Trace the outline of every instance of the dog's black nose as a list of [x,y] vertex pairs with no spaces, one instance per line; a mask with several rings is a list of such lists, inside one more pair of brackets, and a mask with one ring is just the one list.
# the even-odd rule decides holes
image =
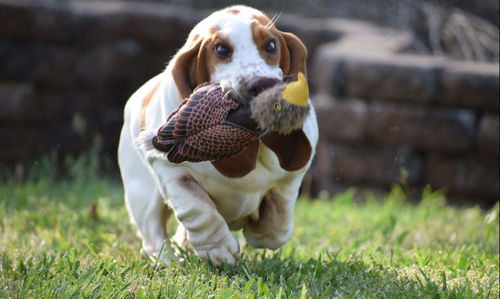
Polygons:
[[276,78],[260,76],[259,76],[251,78],[247,83],[246,86],[247,93],[251,96],[256,96],[261,92],[266,89],[272,87],[280,82],[280,80]]

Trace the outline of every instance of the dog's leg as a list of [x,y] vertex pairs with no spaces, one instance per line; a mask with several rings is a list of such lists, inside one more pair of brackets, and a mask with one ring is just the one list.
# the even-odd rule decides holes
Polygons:
[[[130,195],[127,194],[126,200],[126,204],[128,211],[137,227],[139,235],[142,239],[141,257],[145,258],[149,258],[153,260],[157,258],[164,262],[169,263],[170,259],[174,257],[173,252],[168,241],[168,237],[166,231],[166,223],[172,212],[165,204],[159,192],[157,190],[149,195],[148,199],[140,201],[138,196],[133,200],[130,199]],[[130,207],[134,204],[134,208]]]
[[295,203],[298,194],[298,190],[295,186],[292,190],[285,190],[285,192],[276,188],[271,189],[263,198],[258,211],[250,218],[248,223],[244,230],[244,234],[248,245],[255,248],[263,248],[276,249],[284,244],[291,236],[293,229],[293,214]]
[[136,143],[145,156],[150,168],[149,174],[153,176],[163,198],[167,199],[167,203],[173,211],[181,226],[173,241],[177,241],[180,248],[186,248],[185,237],[182,236],[187,234],[187,240],[198,257],[209,260],[216,265],[226,262],[230,264],[235,264],[239,255],[239,244],[231,233],[225,220],[219,213],[213,201],[203,188],[187,172],[186,167],[176,166],[169,163],[165,153],[156,150],[152,145],[151,140],[155,133],[144,130],[136,141]]
[[138,235],[143,239],[142,244],[141,255],[144,257],[159,258],[167,263],[170,262],[168,255],[173,256],[170,247],[164,242],[167,240],[166,223],[171,212],[166,205],[160,193],[153,176],[150,173],[145,162],[139,155],[132,145],[128,131],[125,127],[122,131],[119,148],[119,162],[124,186],[126,206],[131,220],[136,226],[138,231]]
[[155,172],[159,174],[160,185],[163,193],[166,197],[169,204],[174,211],[176,217],[182,227],[176,236],[174,241],[181,241],[178,245],[185,248],[182,236],[182,229],[185,229],[188,241],[198,257],[209,260],[216,265],[226,262],[233,265],[237,262],[239,254],[239,244],[231,233],[225,219],[219,214],[215,205],[209,196],[201,186],[190,176],[186,174],[183,168],[170,166],[162,160],[153,160],[151,164]]

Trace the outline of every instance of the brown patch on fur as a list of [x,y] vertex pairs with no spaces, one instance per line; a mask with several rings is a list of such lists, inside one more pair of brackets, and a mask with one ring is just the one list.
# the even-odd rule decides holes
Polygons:
[[240,11],[237,9],[230,9],[228,10],[227,11],[227,12],[235,15],[239,14]]
[[295,35],[291,33],[285,32],[281,32],[281,34],[286,43],[288,49],[289,55],[289,62],[290,66],[289,68],[288,75],[293,75],[291,81],[297,80],[297,76],[298,72],[303,72],[307,77],[306,64],[307,50],[305,46],[299,38]]
[[192,177],[188,175],[184,175],[178,179],[178,186],[192,194],[195,197],[209,204],[211,207],[216,208],[215,204],[206,192],[197,181],[192,178]]
[[146,110],[153,96],[156,92],[160,86],[160,82],[158,82],[150,92],[145,96],[141,105],[140,113],[139,118],[139,130],[141,131],[145,128],[146,120]]
[[[276,29],[272,30],[267,28],[263,25],[258,22],[252,22],[251,27],[253,40],[256,45],[260,55],[266,62],[268,64],[272,66],[276,66],[280,61],[280,52],[282,41],[280,42],[281,36],[275,32],[273,35],[273,31],[277,31]],[[275,40],[277,48],[276,52],[272,53],[268,53],[265,49],[266,45],[271,40]]]
[[[283,70],[283,75],[287,76],[291,75],[290,81],[297,79],[297,73],[300,71],[306,74],[306,63],[307,51],[304,45],[297,36],[291,33],[281,31],[276,28],[271,20],[264,14],[254,16],[256,30],[262,30],[256,28],[263,28],[269,31],[272,35],[276,36],[279,43],[280,56],[279,61],[280,68]],[[254,31],[254,26],[252,23],[252,31]],[[261,51],[259,47],[259,53]]]
[[229,41],[229,40],[224,37],[221,33],[217,32],[210,36],[206,41],[205,48],[206,46],[206,58],[208,70],[211,75],[215,70],[216,65],[222,63],[228,63],[232,61],[232,55],[226,59],[222,59],[215,54],[215,49],[216,45],[221,44],[225,45],[231,49],[231,53],[233,51],[233,47]]
[[263,143],[273,151],[277,156],[281,167],[287,171],[295,171],[300,169],[306,165],[310,158],[312,152],[312,148],[307,137],[301,128],[293,131],[287,135],[282,135],[278,133],[272,132],[262,138]]
[[290,216],[286,211],[284,207],[285,201],[281,200],[281,195],[275,191],[271,190],[264,196],[259,207],[259,219],[255,221],[254,219],[249,221],[245,230],[250,230],[251,233],[269,237],[277,234],[281,234],[285,232],[277,231],[277,230],[282,227],[284,223],[288,220]]
[[214,50],[216,45],[220,43],[231,47],[231,44],[220,34],[218,26],[211,26],[205,36],[198,37],[194,36],[190,47],[176,56],[172,71],[172,75],[176,84],[180,101],[188,98],[196,86],[209,81],[212,74],[215,70],[216,65],[220,63],[227,63],[231,61],[231,58],[222,60],[216,55]]
[[216,25],[214,25],[210,27],[209,30],[208,29],[210,35],[212,35],[216,33],[216,32],[220,30],[220,27]]
[[175,59],[174,64],[172,70],[172,75],[176,85],[178,92],[179,100],[181,101],[186,98],[191,94],[194,87],[194,82],[192,82],[191,78],[193,75],[193,70],[196,71],[197,60],[197,56],[202,44],[202,40],[198,40],[191,45],[188,49],[178,55]]
[[200,38],[199,34],[196,34],[192,37],[191,42],[191,43],[195,42]]
[[258,23],[264,26],[270,26],[270,25],[272,22],[266,15],[262,14],[258,15],[255,15],[254,18]]
[[242,177],[246,175],[255,169],[258,154],[259,144],[259,140],[256,140],[247,146],[247,148],[237,155],[229,158],[220,160],[212,161],[212,165],[223,175],[231,178],[238,178]]

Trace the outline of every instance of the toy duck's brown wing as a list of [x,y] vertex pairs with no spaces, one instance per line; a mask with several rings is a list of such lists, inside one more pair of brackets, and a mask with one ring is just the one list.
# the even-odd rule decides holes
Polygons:
[[158,130],[157,136],[159,144],[171,144],[180,139],[186,138],[216,125],[220,123],[226,116],[230,110],[237,107],[237,103],[233,99],[228,96],[224,96],[222,89],[217,85],[206,85],[197,89],[187,101],[178,109],[177,113],[171,115],[167,123]]
[[[177,120],[177,114],[182,107],[188,102],[188,98],[181,102],[181,103],[176,110],[171,113],[167,119],[167,123],[158,130],[157,136],[153,136],[152,142],[153,146],[157,149],[164,152],[168,152],[172,147],[175,142],[169,142],[169,140],[175,140],[173,137],[173,130],[175,129],[174,125]],[[158,140],[158,135],[164,135],[161,139],[163,141]]]
[[238,154],[244,149],[253,141],[257,140],[257,135],[250,131],[245,129],[224,124],[219,124],[192,135],[174,144],[168,152],[168,160],[174,163],[180,163],[184,161],[196,162],[205,161],[210,161],[224,159]]
[[168,160],[174,163],[180,163],[184,161],[196,162],[223,159],[237,154],[243,150],[248,144],[257,138],[256,134],[244,127],[225,122],[228,113],[238,107],[237,102],[229,95],[225,95],[218,84],[212,83],[197,88],[186,102],[179,108],[177,112],[172,114],[166,124],[159,129],[156,138],[153,138],[153,144],[157,149],[168,152]]

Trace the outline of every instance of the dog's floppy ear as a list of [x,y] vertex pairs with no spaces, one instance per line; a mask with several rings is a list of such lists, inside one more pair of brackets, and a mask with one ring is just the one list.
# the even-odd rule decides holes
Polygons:
[[281,49],[280,66],[283,71],[284,78],[289,77],[293,80],[296,80],[298,72],[306,74],[306,64],[307,50],[305,46],[299,38],[295,35],[291,33],[279,31],[281,38],[279,38],[281,45]]
[[194,41],[191,46],[176,55],[172,70],[172,75],[178,91],[178,96],[181,101],[186,98],[188,98],[196,86],[204,82],[210,81],[207,66],[206,43],[203,39],[199,39]]
[[289,135],[282,135],[276,132],[272,132],[262,138],[263,143],[273,151],[278,158],[281,168],[287,171],[295,171],[300,169],[308,163],[312,153],[312,147],[307,137],[302,129],[292,131]]

